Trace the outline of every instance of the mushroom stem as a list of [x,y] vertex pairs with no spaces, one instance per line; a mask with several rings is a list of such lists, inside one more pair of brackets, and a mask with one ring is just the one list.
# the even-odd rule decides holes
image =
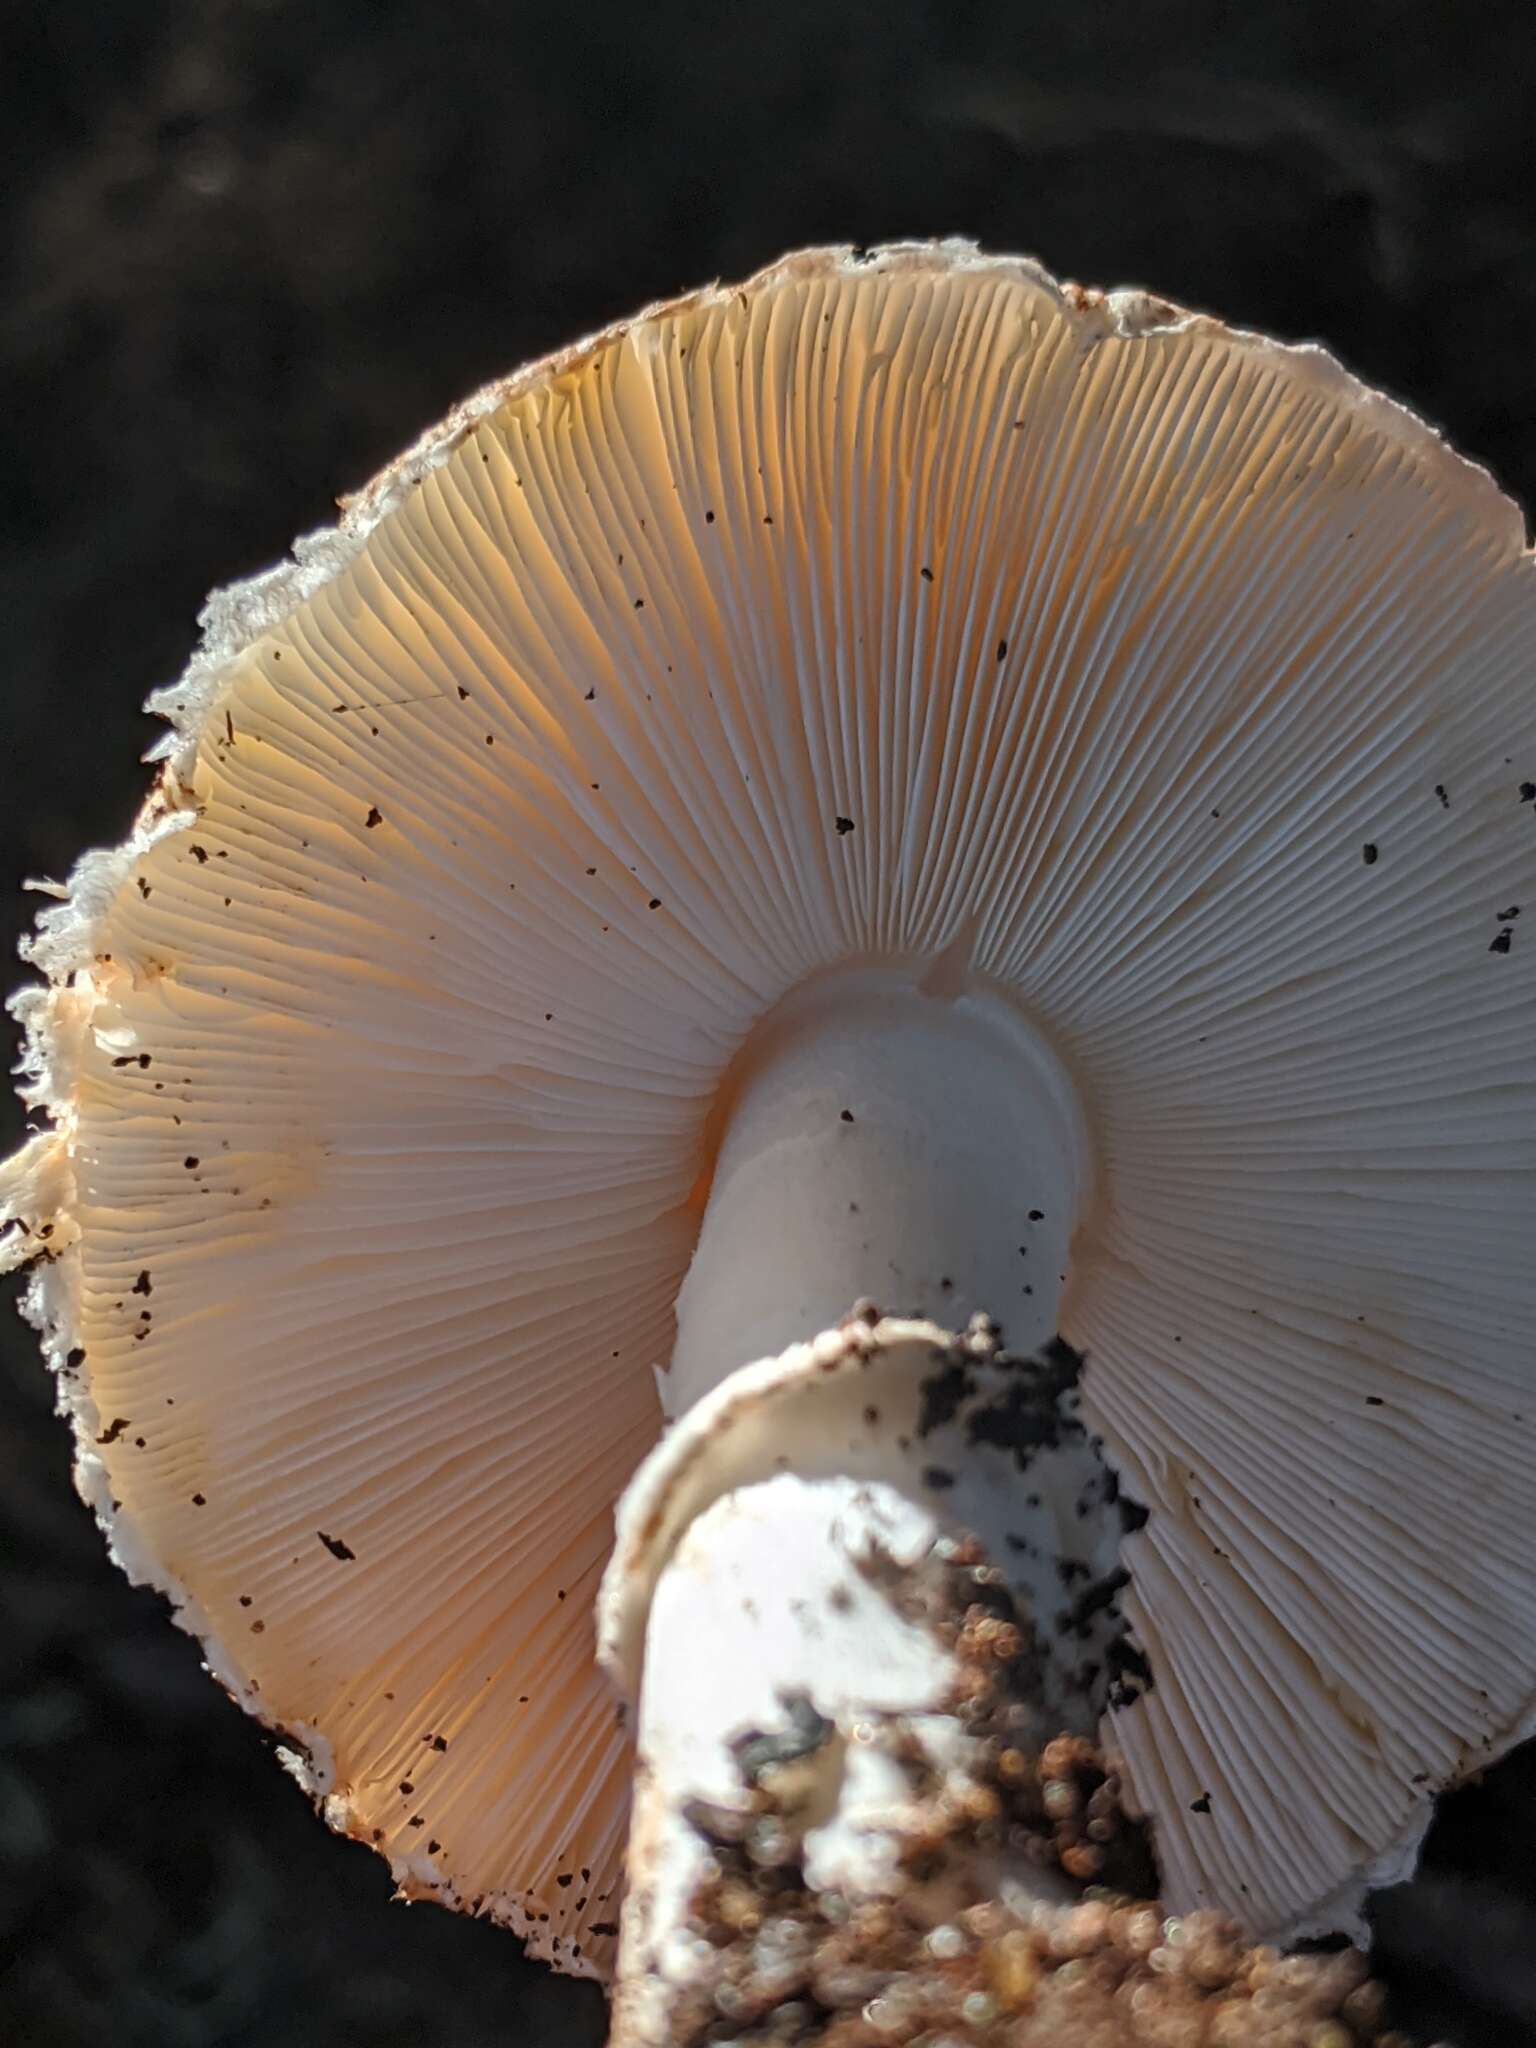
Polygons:
[[863,968],[821,978],[802,988],[756,1033],[738,1066],[694,1258],[678,1298],[676,1343],[666,1387],[667,1408],[678,1416],[735,1366],[833,1325],[855,1300],[867,1297],[957,1329],[979,1310],[997,1318],[1015,1349],[1030,1351],[1053,1335],[1070,1234],[1089,1196],[1092,1175],[1087,1127],[1072,1078],[1051,1043],[1018,1006],[945,953],[935,962]]
[[[911,1944],[984,1901],[1019,1919],[1071,1899],[1075,1880],[1103,1875],[1108,1849],[1082,1836],[1084,1787],[1070,1790],[1077,1833],[1065,1842],[1046,1780],[1052,1751],[1074,1771],[1127,1658],[1117,1609],[1122,1503],[1077,1414],[1076,1358],[1062,1345],[1041,1361],[1007,1355],[984,1317],[959,1337],[926,1323],[851,1318],[814,1340],[734,1373],[694,1406],[642,1467],[620,1505],[618,1539],[599,1608],[604,1662],[637,1705],[638,1764],[613,2042],[627,2048],[710,2039],[707,2028],[803,1995],[836,2007],[812,1982],[862,1984],[889,1923]],[[1115,1836],[1114,1788],[1100,1800],[1101,1838]]]

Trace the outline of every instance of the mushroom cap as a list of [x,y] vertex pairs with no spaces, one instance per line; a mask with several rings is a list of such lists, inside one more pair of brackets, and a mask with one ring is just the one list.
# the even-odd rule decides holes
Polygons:
[[591,1611],[618,1493],[658,1429],[654,1382],[698,1221],[714,1092],[759,1019],[803,979],[846,958],[931,958],[968,932],[973,971],[1013,994],[1071,1062],[1099,1169],[1070,1248],[1060,1328],[1088,1358],[1087,1407],[1150,1522],[1128,1542],[1128,1612],[1155,1682],[1108,1730],[1153,1818],[1171,1906],[1222,1905],[1263,1930],[1336,1914],[1347,1889],[1410,1854],[1437,1790],[1523,1732],[1533,1691],[1535,952],[1517,913],[1536,900],[1536,585],[1517,513],[1483,472],[1314,348],[1286,348],[1145,297],[1057,286],[1034,265],[951,244],[812,253],[656,310],[480,393],[296,549],[293,563],[213,599],[187,676],[152,701],[171,720],[160,783],[126,846],[85,858],[29,948],[49,984],[18,997],[33,1096],[54,1119],[0,1174],[8,1260],[38,1259],[28,1298],[76,1426],[79,1482],[129,1572],[163,1589],[233,1695],[294,1738],[296,1766],[335,1825],[380,1847],[406,1891],[497,1915],[567,1969],[607,1967],[630,1758],[593,1656]]

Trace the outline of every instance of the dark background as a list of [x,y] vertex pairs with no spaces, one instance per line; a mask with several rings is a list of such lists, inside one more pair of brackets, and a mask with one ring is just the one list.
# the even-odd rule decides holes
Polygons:
[[[385,4],[385,0],[63,0],[23,6],[0,3],[0,732],[0,948],[7,952],[30,909],[14,885],[124,831],[144,785],[142,696],[184,663],[204,591],[263,565],[477,382],[671,290],[749,271],[796,243],[963,232],[1092,284],[1136,283],[1287,336],[1326,337],[1356,370],[1409,399],[1528,503],[1536,499],[1536,34],[1529,0],[1437,7],[1394,0],[1040,6],[991,0],[782,0],[777,6]],[[391,1906],[384,1864],[327,1834],[269,1756],[270,1742],[199,1673],[196,1648],[112,1571],[68,1484],[65,1439],[26,1331],[6,1317],[0,1335],[0,2028],[5,2048],[492,2048],[596,2044],[603,2025],[596,1993],[522,1964],[515,1941],[431,1907]],[[1378,1902],[1378,1954],[1403,2022],[1474,2047],[1536,2042],[1536,1763],[1528,1751],[1445,1805],[1422,1877]],[[6,1104],[0,1145],[21,1128]]]

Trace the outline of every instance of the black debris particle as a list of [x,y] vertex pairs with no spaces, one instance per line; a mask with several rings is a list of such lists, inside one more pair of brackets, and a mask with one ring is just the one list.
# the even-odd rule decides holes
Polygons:
[[341,1561],[354,1561],[356,1554],[345,1542],[322,1531],[316,1531],[318,1539],[332,1556]]
[[376,806],[370,806],[364,822],[366,828],[371,829],[382,822],[382,814]]
[[925,1485],[934,1490],[941,1491],[954,1487],[956,1475],[947,1468],[930,1464],[923,1469],[922,1478]]
[[1518,918],[1520,914],[1520,905],[1512,905],[1508,908],[1495,913],[1496,921],[1503,923],[1510,922]]
[[1491,942],[1488,949],[1490,953],[1501,954],[1508,954],[1511,950],[1513,933],[1511,927],[1506,926],[1499,931]]
[[1153,1686],[1153,1673],[1144,1652],[1125,1634],[1108,1644],[1106,1659],[1110,1674],[1109,1703],[1112,1709],[1120,1710],[1132,1704]]
[[140,1271],[132,1286],[131,1292],[136,1295],[147,1297],[152,1293],[152,1283],[149,1271],[145,1269]]
[[648,908],[654,910],[661,907],[661,899],[653,896],[649,901]]
[[1037,1208],[1033,1208],[1028,1211],[1027,1221],[1036,1222],[1043,1220],[1044,1212]]
[[103,1445],[114,1443],[130,1425],[129,1419],[120,1417],[114,1419],[110,1425],[97,1437],[96,1442]]
[[189,851],[199,864],[206,864],[209,857],[207,850],[199,844],[193,843],[189,847]]
[[1379,849],[1375,842],[1366,842],[1362,848],[1362,856],[1365,866],[1375,865],[1379,857]]
[[1536,803],[1536,782],[1524,781],[1519,785],[1519,800],[1521,804]]
[[939,1371],[926,1377],[920,1384],[921,1404],[917,1426],[918,1438],[924,1438],[953,1420],[963,1405],[977,1391],[974,1375],[963,1359],[944,1360]]
[[1150,1521],[1150,1509],[1125,1493],[1120,1476],[1111,1469],[1106,1480],[1105,1501],[1118,1507],[1123,1536],[1139,1532]]
[[1196,1814],[1209,1814],[1211,1810],[1211,1799],[1209,1793],[1205,1793],[1190,1803],[1189,1810]]
[[202,1492],[196,1492],[191,1497],[191,1504],[198,1507],[202,1507],[207,1504],[206,1497]]
[[838,814],[835,818],[835,828],[839,836],[845,836],[854,830],[854,821],[850,818]]
[[840,1120],[850,1124],[854,1122],[854,1117],[852,1111],[844,1107],[840,1112]]
[[1008,643],[1006,638],[999,640],[996,652],[996,660],[999,664],[1003,662],[1007,655],[1008,649]]
[[1437,783],[1434,787],[1434,793],[1442,808],[1446,809],[1450,808],[1450,798],[1444,785]]

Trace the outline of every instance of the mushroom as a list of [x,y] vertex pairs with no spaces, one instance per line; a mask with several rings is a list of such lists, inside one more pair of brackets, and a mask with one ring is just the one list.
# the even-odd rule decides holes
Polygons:
[[[1313,347],[1285,347],[1146,296],[1057,285],[1034,265],[952,243],[795,255],[750,281],[665,304],[479,393],[268,573],[212,599],[187,675],[151,701],[170,720],[157,787],[126,845],[86,856],[26,949],[45,981],[14,999],[41,1129],[0,1173],[5,1263],[35,1262],[27,1298],[76,1432],[78,1481],[127,1571],[162,1589],[232,1695],[288,1737],[293,1768],[335,1827],[379,1846],[404,1891],[496,1916],[566,1970],[606,1973],[614,1947],[632,1753],[595,1659],[591,1615],[619,1497],[640,1465],[603,1603],[604,1649],[672,1759],[681,1722],[644,1701],[677,1696],[713,1612],[699,1557],[757,1516],[740,1568],[774,1589],[775,1541],[813,1494],[828,1546],[880,1519],[910,1562],[976,1521],[1038,1634],[1063,1560],[1118,1583],[1108,1601],[1147,1678],[1116,1705],[1044,1658],[1040,1707],[1105,1729],[1152,1829],[1169,1906],[1222,1908],[1255,1932],[1349,1925],[1362,1886],[1407,1870],[1437,1792],[1527,1732],[1536,1659],[1532,961],[1517,914],[1536,886],[1536,585],[1517,513],[1487,475]],[[1057,1477],[1037,1490],[962,1435],[950,1470],[914,1451],[909,1423],[936,1374],[1028,1376],[1058,1334],[1087,1369],[1050,1386]],[[901,1633],[827,1566],[870,1643],[891,1643],[914,1712],[955,1661]],[[843,1722],[824,1658],[773,1739]],[[703,1757],[738,1755],[737,1696],[686,1724]],[[657,1828],[682,1841],[672,1763]]]

